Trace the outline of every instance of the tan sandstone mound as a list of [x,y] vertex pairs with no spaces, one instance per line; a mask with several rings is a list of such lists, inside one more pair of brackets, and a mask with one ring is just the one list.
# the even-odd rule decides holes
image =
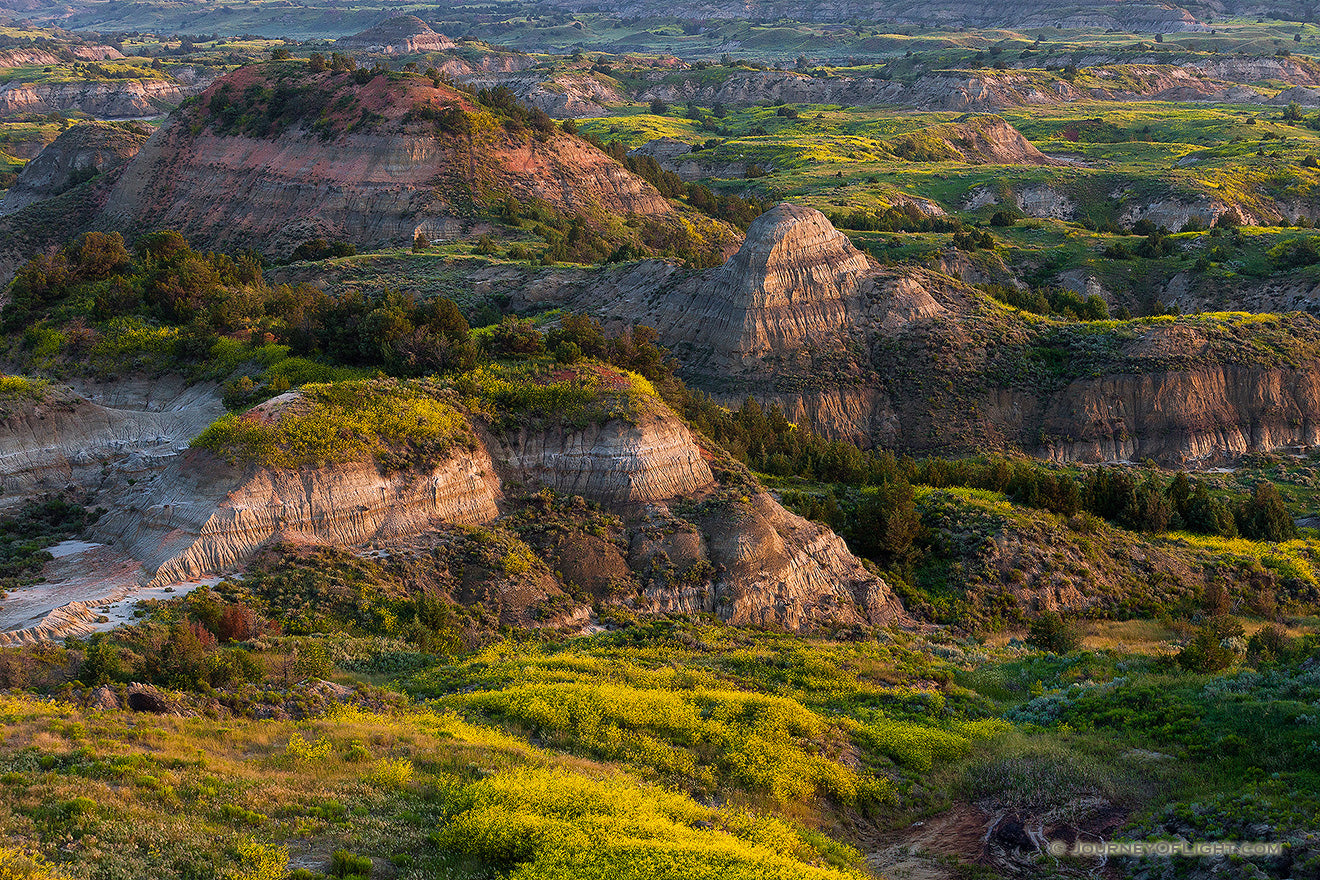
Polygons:
[[59,386],[44,389],[38,396],[5,403],[0,424],[0,504],[14,504],[33,494],[61,490],[71,484],[92,489],[114,479],[133,479],[165,466],[209,423],[225,411],[213,386],[191,386],[168,379],[149,381],[125,378],[112,390],[96,386],[83,386],[83,395]]
[[[599,538],[599,525],[560,523],[544,549],[548,562],[526,576],[537,582],[500,588],[506,606],[525,586],[527,597],[567,594],[609,571],[610,588],[599,597],[641,613],[708,612],[739,624],[807,629],[826,625],[879,625],[906,618],[886,583],[866,569],[833,532],[784,511],[745,471],[712,473],[710,450],[657,399],[641,397],[631,414],[614,411],[587,424],[535,418],[514,426],[472,412],[445,452],[398,465],[392,457],[289,466],[238,460],[222,451],[193,448],[160,471],[105,497],[111,512],[96,525],[95,537],[142,564],[147,580],[160,585],[240,569],[262,547],[279,542],[412,548],[465,526],[501,530],[503,521],[544,497],[542,490],[614,511],[623,531],[614,543]],[[253,424],[274,425],[308,410],[299,392],[287,393],[244,416]],[[561,619],[580,624],[586,607]],[[527,612],[513,607],[511,621]]]
[[714,373],[760,371],[764,359],[794,353],[809,344],[827,346],[849,327],[849,310],[854,307],[872,267],[869,260],[817,210],[784,203],[772,209],[753,222],[739,251],[722,267],[674,291],[658,309],[634,318],[658,327],[686,365]]
[[352,51],[387,54],[412,54],[443,51],[455,48],[455,44],[442,34],[436,32],[417,16],[405,15],[391,18],[374,27],[355,35],[337,40],[336,46]]
[[875,266],[816,210],[781,204],[752,223],[741,251],[722,267],[686,279],[649,262],[587,282],[522,286],[519,306],[544,309],[560,304],[610,323],[648,323],[677,355],[684,380],[732,407],[751,397],[780,406],[790,420],[826,436],[920,454],[1014,449],[1059,461],[1097,462],[1152,459],[1175,466],[1226,459],[1257,450],[1303,450],[1320,445],[1320,363],[1309,353],[1320,349],[1320,321],[1301,312],[1264,320],[1186,318],[1106,324],[1032,320],[952,276],[924,268]]

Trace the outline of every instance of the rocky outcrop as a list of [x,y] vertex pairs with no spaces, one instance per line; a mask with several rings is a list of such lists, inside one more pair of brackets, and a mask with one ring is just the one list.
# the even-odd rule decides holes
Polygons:
[[1315,416],[1320,406],[1320,366],[1302,370],[1233,366],[1209,366],[1201,370],[1164,372],[1154,375],[1120,375],[1077,381],[1042,403],[1012,399],[1007,403],[1022,412],[1040,407],[1041,454],[1056,460],[1088,462],[1154,460],[1174,464],[1224,459],[1259,450],[1303,450],[1320,445],[1320,425]]
[[442,64],[441,69],[450,76],[474,88],[489,88],[503,86],[509,89],[526,105],[536,107],[556,118],[589,118],[608,115],[608,107],[628,101],[610,81],[585,72],[562,72],[542,73],[527,69],[526,56],[490,56],[474,61],[454,58]]
[[[1171,198],[1149,202],[1139,202],[1128,205],[1121,211],[1118,220],[1120,225],[1129,226],[1141,220],[1148,220],[1158,227],[1178,232],[1191,220],[1196,220],[1207,228],[1213,226],[1220,217],[1227,214],[1237,218],[1242,223],[1253,225],[1260,222],[1255,215],[1239,206],[1229,205],[1221,200],[1203,197],[1199,199],[1187,199]],[[1120,198],[1125,194],[1117,193]]]
[[663,137],[646,143],[630,151],[630,155],[648,156],[655,159],[662,169],[678,174],[684,180],[691,181],[706,178],[743,178],[751,162],[744,159],[733,159],[719,155],[720,151],[705,151],[673,138]]
[[0,116],[77,111],[99,119],[124,119],[159,116],[176,106],[192,93],[193,89],[176,82],[161,80],[125,80],[100,82],[36,84],[12,83],[0,85]]
[[[1239,339],[1258,331],[1272,336],[1264,345],[1311,352],[1320,341],[1320,324],[1301,314],[1272,323],[1207,331],[1193,323],[1139,323],[1061,344],[1046,327],[1006,318],[1002,307],[948,275],[927,270],[874,266],[816,211],[782,204],[751,224],[744,247],[723,267],[692,278],[662,274],[641,263],[630,270],[561,284],[523,284],[519,304],[542,309],[557,303],[594,314],[605,322],[638,322],[654,326],[678,356],[684,380],[733,407],[749,397],[781,407],[789,420],[831,437],[920,453],[1013,448],[1055,460],[1092,462],[1152,459],[1174,465],[1228,458],[1253,450],[1299,449],[1320,445],[1320,431],[1313,415],[1320,406],[1320,364],[1301,355],[1259,359]],[[1312,286],[1274,282],[1257,293],[1264,300],[1297,306],[1320,302]],[[1105,296],[1096,283],[1081,276],[1068,280],[1076,289]],[[960,260],[944,259],[947,271],[971,274]],[[1205,302],[1206,292],[1184,291],[1183,301]],[[1058,360],[1050,367],[1032,360],[1043,350]]]
[[[628,0],[610,5],[611,13],[626,18],[730,19],[747,18],[768,21],[790,20],[832,23],[881,20],[901,25],[923,24],[936,26],[993,27],[1051,27],[1116,29],[1124,32],[1155,33],[1210,30],[1184,8],[1155,2],[1099,2],[1076,6],[1063,6],[1043,0],[1018,3],[986,3],[952,0],[917,5],[886,0],[826,0],[805,5],[784,0],[749,0],[736,4],[716,4],[700,0]],[[559,6],[577,11],[590,11],[599,5],[589,0],[561,0]]]
[[62,134],[24,168],[15,184],[8,190],[0,204],[0,216],[15,212],[28,205],[57,196],[82,181],[122,164],[135,155],[147,138],[147,131],[134,125],[83,124],[75,126]]
[[49,51],[36,48],[19,48],[0,51],[0,68],[9,68],[25,66],[43,66],[59,64],[61,60]]
[[244,68],[215,85],[192,112],[175,117],[153,136],[123,172],[102,218],[104,225],[127,231],[173,228],[206,245],[232,250],[253,246],[273,256],[284,257],[309,238],[341,239],[371,248],[410,243],[419,231],[434,239],[457,238],[470,230],[464,206],[474,199],[486,200],[507,195],[524,202],[536,200],[600,226],[610,217],[636,215],[675,225],[680,221],[674,208],[656,189],[583,140],[557,131],[535,136],[529,131],[511,132],[483,113],[475,116],[484,127],[469,137],[450,134],[413,113],[417,106],[475,108],[463,94],[419,76],[392,83],[382,76],[363,86],[343,75],[321,74],[314,85],[372,110],[378,120],[372,125],[353,124],[332,134],[295,125],[261,137],[220,128],[207,110],[219,89],[233,96],[264,80],[262,69]]
[[[239,569],[262,548],[276,543],[391,548],[407,553],[430,542],[477,541],[511,515],[523,522],[545,521],[547,562],[497,590],[512,620],[529,622],[530,605],[584,585],[641,613],[710,612],[737,624],[797,629],[882,625],[907,619],[894,593],[827,529],[788,513],[739,467],[723,459],[718,478],[708,462],[724,453],[703,449],[695,435],[656,400],[646,401],[635,417],[576,427],[553,423],[494,432],[473,416],[474,441],[401,470],[384,470],[373,460],[321,467],[279,468],[233,463],[201,449],[178,450],[177,434],[196,431],[177,423],[159,456],[150,457],[126,441],[108,404],[136,403],[139,414],[177,404],[186,395],[167,387],[156,400],[142,381],[135,387],[86,387],[102,404],[62,391],[66,413],[50,435],[44,457],[34,447],[34,428],[12,421],[0,426],[0,446],[25,453],[0,456],[7,496],[34,491],[42,472],[49,482],[76,486],[108,510],[88,535],[98,543],[72,542],[47,569],[48,582],[24,589],[0,602],[0,644],[15,644],[93,630],[105,623],[104,608],[130,594],[139,581],[160,586]],[[484,596],[480,565],[451,572],[456,598]],[[601,521],[589,501],[609,509],[621,533],[614,541],[601,539]],[[554,510],[582,511],[580,527],[552,520]],[[581,627],[585,607],[552,618]]]
[[[1172,64],[1159,54],[1117,57],[1091,52],[1057,55],[1052,62],[1060,68],[1069,64],[1081,72],[1075,76],[1038,69],[1031,60],[1007,69],[928,70],[903,80],[844,75],[823,77],[785,70],[739,71],[719,80],[676,78],[665,72],[648,73],[649,81],[638,86],[634,96],[642,101],[658,98],[671,102],[722,103],[733,106],[752,106],[775,100],[793,103],[894,104],[930,110],[991,112],[1005,108],[1135,100],[1212,101],[1239,103],[1285,103],[1290,99],[1252,85],[1275,80],[1299,88],[1320,87],[1320,65],[1306,58],[1247,58],[1219,57],[1203,62]],[[1309,97],[1305,91],[1295,93],[1299,99]]]
[[647,410],[634,424],[616,421],[579,430],[528,431],[497,441],[502,472],[531,487],[545,487],[564,494],[578,495],[609,503],[641,502],[686,496],[710,485],[713,477],[690,431],[673,417]]
[[111,540],[141,562],[156,583],[170,583],[211,573],[234,570],[271,539],[293,537],[350,546],[417,533],[444,522],[475,524],[495,519],[497,485],[488,455],[467,455],[451,458],[420,471],[381,475],[374,463],[297,471],[234,468],[206,453],[193,450],[138,491],[97,526],[97,534]]
[[938,125],[916,131],[895,139],[888,147],[898,156],[916,161],[951,160],[971,164],[1030,165],[1047,165],[1060,163],[1043,154],[1018,131],[1001,117],[992,115],[974,115],[965,117],[957,122]]
[[346,51],[376,54],[396,54],[405,55],[444,51],[455,48],[455,44],[443,35],[433,30],[417,16],[404,15],[391,18],[372,28],[352,36],[342,38],[336,41],[336,46]]
[[99,61],[123,58],[123,54],[115,47],[99,45],[68,45],[60,48],[59,53],[65,55],[63,59],[53,52],[46,49],[33,46],[0,51],[0,68],[9,68],[29,66],[48,66],[60,64],[65,60],[74,59],[81,61]]
[[546,488],[610,504],[650,502],[687,495],[710,487],[713,478],[688,428],[656,407],[643,413],[635,423],[618,419],[581,429],[550,428],[498,438],[488,433],[472,452],[464,449],[419,468],[382,474],[374,461],[296,470],[232,465],[197,449],[175,460],[165,471],[132,487],[111,503],[114,512],[97,526],[97,533],[139,560],[157,582],[166,583],[238,567],[260,547],[276,539],[293,537],[349,547],[419,534],[441,524],[481,524],[498,518],[506,481],[516,482],[524,491]]
[[614,570],[637,580],[636,594],[625,601],[643,613],[683,614],[707,612],[736,625],[803,630],[824,627],[879,625],[906,620],[906,613],[890,589],[851,555],[837,534],[790,513],[762,491],[742,499],[725,501],[697,515],[679,516],[671,505],[649,505],[630,531],[626,564]]
[[69,485],[98,486],[103,479],[132,479],[162,467],[208,424],[225,411],[212,386],[184,387],[182,382],[161,381],[152,396],[134,392],[132,386],[146,384],[127,379],[112,403],[96,402],[96,388],[87,388],[91,399],[67,389],[53,388],[39,400],[11,404],[0,426],[0,497],[12,503],[34,493],[60,490]]
[[818,211],[784,203],[761,216],[750,226],[745,243],[725,266],[672,291],[661,306],[635,315],[635,320],[657,326],[691,370],[713,375],[756,374],[767,358],[790,357],[808,346],[827,348],[849,327],[849,303],[860,297],[860,286],[872,268],[869,260]]

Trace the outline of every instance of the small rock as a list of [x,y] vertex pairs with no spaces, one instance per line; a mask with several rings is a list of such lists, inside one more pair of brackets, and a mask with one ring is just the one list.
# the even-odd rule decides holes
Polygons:
[[146,712],[156,714],[165,714],[170,713],[172,708],[169,702],[154,686],[137,683],[133,683],[128,686],[127,707],[135,712]]
[[309,693],[338,702],[343,702],[351,698],[355,692],[352,688],[329,681],[321,680],[310,686]]
[[104,710],[118,710],[120,706],[118,697],[114,690],[104,685],[97,688],[91,693],[89,703],[89,708],[96,708]]

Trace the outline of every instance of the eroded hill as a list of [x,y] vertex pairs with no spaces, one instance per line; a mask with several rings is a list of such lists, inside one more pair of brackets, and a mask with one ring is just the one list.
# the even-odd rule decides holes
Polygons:
[[[735,231],[714,221],[684,224],[677,209],[655,189],[585,141],[563,132],[545,117],[530,117],[513,103],[484,103],[424,75],[364,71],[312,72],[304,62],[243,68],[211,86],[197,101],[182,109],[125,169],[99,223],[129,232],[172,227],[209,246],[230,249],[253,247],[273,256],[286,257],[300,244],[311,239],[344,240],[363,248],[411,244],[418,235],[440,241],[477,232],[497,208],[514,217],[539,211],[569,239],[578,234],[572,223],[585,224],[599,236],[658,248],[680,237],[691,250],[722,252],[736,241]],[[636,230],[620,225],[628,217],[635,218]]]
[[722,268],[697,276],[664,275],[640,266],[612,283],[523,288],[521,297],[530,308],[558,301],[618,323],[639,321],[659,328],[662,342],[677,353],[688,381],[732,405],[750,396],[781,405],[789,417],[829,436],[913,451],[1008,447],[1063,461],[1201,461],[1258,450],[1311,446],[1320,439],[1320,429],[1311,416],[1320,400],[1319,323],[1307,314],[1261,317],[1239,315],[1070,323],[1016,312],[966,284],[932,270],[876,266],[815,210],[782,204],[753,223],[742,250]]

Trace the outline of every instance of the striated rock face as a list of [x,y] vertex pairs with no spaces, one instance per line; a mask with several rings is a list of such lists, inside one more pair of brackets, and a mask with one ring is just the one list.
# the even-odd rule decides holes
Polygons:
[[[61,59],[48,50],[32,47],[27,47],[0,51],[0,68],[7,68],[29,66],[48,66],[62,63]],[[123,58],[123,54],[113,47],[98,45],[73,45],[64,47],[73,58],[82,61],[98,61]]]
[[308,76],[309,84],[349,99],[380,118],[370,126],[356,124],[326,137],[297,125],[259,137],[218,127],[206,111],[220,89],[232,97],[263,81],[261,69],[244,68],[209,89],[193,112],[175,117],[155,134],[127,167],[112,194],[102,219],[105,226],[131,231],[172,227],[209,246],[230,249],[252,246],[284,258],[301,242],[317,237],[348,240],[366,248],[410,243],[418,231],[436,239],[458,237],[470,224],[453,205],[500,192],[526,202],[537,198],[564,212],[602,224],[607,215],[637,215],[677,224],[676,210],[657,190],[584,141],[557,131],[542,137],[510,132],[483,114],[485,127],[470,138],[444,133],[433,123],[413,117],[414,106],[461,107],[479,113],[461,93],[417,76],[393,84],[381,76],[366,84],[355,84],[345,75]]
[[1208,227],[1213,225],[1225,214],[1236,216],[1242,223],[1255,224],[1259,221],[1252,213],[1237,206],[1232,206],[1218,199],[1203,198],[1193,201],[1172,198],[1148,203],[1131,204],[1121,212],[1118,222],[1128,226],[1141,220],[1149,220],[1157,226],[1177,232],[1190,220],[1199,220]]
[[[907,620],[904,610],[885,582],[868,571],[847,549],[841,538],[828,530],[788,512],[764,492],[728,502],[684,519],[668,504],[648,505],[630,535],[626,564],[622,557],[611,567],[608,548],[601,553],[595,567],[613,571],[615,578],[635,577],[637,593],[626,601],[639,612],[674,614],[710,613],[736,625],[803,630],[828,626],[881,625]],[[579,584],[583,575],[573,572]]]
[[742,625],[804,628],[813,620],[827,620],[842,623],[887,623],[904,616],[899,601],[880,580],[866,570],[834,533],[788,512],[762,492],[737,508],[734,516],[705,521],[710,558],[718,571],[714,604],[716,612],[727,621]]
[[[138,581],[163,585],[239,569],[261,548],[276,542],[399,549],[488,541],[493,532],[517,542],[503,526],[507,515],[528,523],[526,510],[543,506],[542,561],[520,575],[482,573],[492,562],[454,567],[451,588],[459,601],[479,601],[499,579],[500,607],[521,622],[535,603],[578,587],[642,613],[713,613],[737,624],[795,629],[885,624],[907,620],[901,606],[884,581],[866,569],[831,531],[787,512],[738,467],[717,479],[698,440],[670,411],[651,401],[633,421],[616,419],[584,428],[554,426],[499,436],[476,424],[477,442],[403,471],[384,472],[374,461],[293,470],[231,464],[203,450],[169,451],[131,470],[113,460],[116,434],[75,437],[57,432],[65,463],[76,443],[86,444],[85,468],[63,467],[57,477],[73,481],[111,511],[96,523],[83,556],[70,556],[51,577],[50,605],[40,587],[4,601],[0,609],[0,644],[86,630],[109,598],[120,598]],[[10,455],[0,459],[7,491],[31,492],[33,464]],[[87,424],[109,409],[68,394],[69,423]],[[19,442],[12,422],[0,428],[0,443],[17,449]],[[557,622],[580,627],[589,608],[583,606]],[[123,397],[150,407],[140,390],[125,389]],[[582,521],[554,517],[565,510],[580,512]],[[603,505],[612,514],[592,513],[588,501]],[[94,573],[77,574],[95,556]],[[552,488],[559,502],[538,492]]]
[[103,124],[84,124],[75,126],[62,134],[24,167],[16,183],[6,193],[0,204],[0,216],[17,211],[26,206],[61,194],[78,182],[122,164],[135,155],[147,138],[147,131],[138,128]]
[[[622,296],[605,306],[608,313],[657,327],[685,365],[700,373],[713,375],[756,374],[762,370],[764,358],[793,355],[809,345],[828,349],[849,326],[850,303],[855,306],[872,268],[868,260],[816,210],[782,203],[752,223],[743,246],[723,267],[680,285],[660,301],[637,291],[620,291]],[[601,308],[600,291],[587,288],[578,293],[582,306]]]
[[1041,431],[1053,440],[1040,451],[1054,460],[1092,462],[1121,460],[1140,461],[1150,458],[1175,463],[1234,456],[1255,450],[1302,449],[1320,445],[1320,367],[1301,370],[1212,366],[1202,370],[1144,375],[1124,375],[1077,381],[1043,407],[1040,420]]
[[114,400],[101,403],[65,389],[54,389],[40,401],[13,405],[0,424],[0,491],[7,502],[17,503],[22,497],[41,492],[59,490],[70,484],[94,486],[118,473],[134,478],[162,466],[225,410],[213,388],[205,386],[186,387],[166,381],[153,398],[134,392],[129,381]]
[[497,519],[504,496],[501,479],[517,481],[525,490],[544,487],[606,503],[651,502],[706,490],[713,478],[690,432],[673,417],[651,412],[635,424],[616,420],[581,430],[525,431],[504,444],[489,437],[475,452],[459,451],[422,470],[381,474],[374,462],[294,471],[228,465],[207,453],[191,450],[145,487],[136,487],[115,505],[117,511],[96,527],[99,534],[121,545],[162,583],[235,568],[273,538],[297,536],[347,547],[421,533],[443,523],[478,524]]
[[710,485],[713,477],[690,430],[671,416],[647,412],[634,425],[617,421],[576,431],[561,429],[551,432],[523,432],[499,445],[500,470],[531,487],[545,487],[562,493],[579,495],[607,503],[644,502],[689,495]]
[[767,355],[794,349],[811,339],[847,328],[846,300],[856,296],[858,283],[871,269],[869,260],[817,210],[785,204],[766,212],[750,226],[746,241],[733,258],[720,269],[708,292],[709,310],[694,322],[693,347],[728,353],[729,358],[749,367]]
[[411,15],[404,15],[391,18],[372,28],[355,35],[337,40],[335,46],[351,51],[388,54],[412,54],[443,51],[455,48],[455,44],[443,35],[436,32],[418,17]]
[[[690,81],[658,81],[639,90],[639,100],[720,102],[733,106],[752,106],[769,100],[796,103],[896,104],[924,109],[963,112],[991,112],[1010,107],[1062,105],[1085,101],[1144,100],[1209,100],[1262,102],[1261,93],[1229,79],[1221,79],[1209,71],[1160,64],[1158,58],[1141,65],[1125,64],[1114,70],[1097,66],[1107,59],[1086,56],[1075,59],[1086,63],[1093,77],[1088,86],[1062,79],[1042,80],[1038,71],[1018,70],[931,71],[908,82],[888,81],[862,77],[815,78],[792,71],[741,71],[718,83],[702,84]],[[1308,72],[1297,72],[1298,84],[1307,85],[1314,76]]]
[[97,534],[110,538],[141,562],[157,583],[169,583],[210,573],[233,570],[273,538],[297,536],[349,546],[421,532],[441,523],[475,524],[495,519],[497,486],[489,458],[483,454],[449,458],[429,470],[382,476],[373,463],[304,471],[238,470],[205,453],[192,451],[159,476],[146,491],[97,526]]
[[[884,20],[900,24],[957,25],[969,27],[1065,27],[1109,28],[1140,33],[1210,30],[1185,9],[1154,2],[1095,2],[1068,8],[1044,0],[1016,3],[989,3],[953,0],[917,5],[886,0],[826,0],[805,5],[781,0],[748,0],[735,4],[717,4],[702,0],[681,0],[675,3],[662,0],[627,0],[610,5],[611,13],[628,18],[673,17],[684,19],[723,19],[746,18],[772,21],[785,19],[831,23]],[[560,6],[577,12],[599,6],[590,0],[561,0]]]
[[[522,286],[522,304],[539,308],[561,303],[611,322],[649,323],[680,358],[684,380],[732,407],[749,397],[781,407],[788,419],[830,437],[922,453],[1014,448],[1059,461],[1097,462],[1152,459],[1174,465],[1232,457],[1248,451],[1308,448],[1320,444],[1320,363],[1299,354],[1291,363],[1252,362],[1251,348],[1224,337],[1215,341],[1194,323],[1145,323],[1115,330],[1111,338],[1060,349],[1058,365],[1048,368],[1032,360],[1037,347],[1056,345],[957,279],[932,271],[871,266],[817,211],[780,205],[753,224],[742,250],[722,268],[687,278],[661,274],[646,263],[590,281]],[[1290,334],[1298,352],[1314,350],[1320,323],[1295,314],[1279,324],[1231,331]],[[1259,292],[1261,300],[1297,305],[1320,301],[1318,292],[1296,284]],[[1108,352],[1097,361],[1095,344]]]
[[113,82],[34,84],[12,83],[0,86],[0,116],[35,113],[79,111],[100,119],[124,119],[157,116],[176,106],[192,93],[193,89],[176,82],[127,80]]

